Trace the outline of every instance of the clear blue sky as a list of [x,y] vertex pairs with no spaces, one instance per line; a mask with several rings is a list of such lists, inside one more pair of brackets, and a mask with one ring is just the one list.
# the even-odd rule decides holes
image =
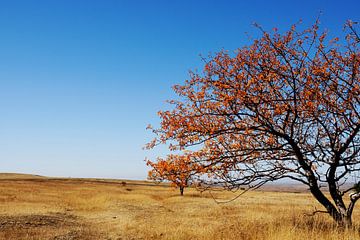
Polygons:
[[153,135],[144,129],[148,123],[159,124],[156,112],[166,106],[165,100],[174,97],[170,87],[185,80],[189,69],[201,68],[202,63],[198,55],[225,49],[232,50],[249,43],[246,32],[255,37],[258,33],[250,24],[257,22],[268,28],[278,27],[282,31],[300,19],[304,20],[304,25],[312,23],[322,10],[321,23],[333,34],[339,33],[346,19],[359,20],[360,4],[359,0],[347,1],[307,1],[241,1],[211,0],[138,1],[134,0],[122,1],[50,1],[14,1],[0,1],[0,172],[15,172],[32,173],[50,176],[95,177],[145,179],[147,169],[143,161],[146,156],[152,158],[165,152],[163,147],[148,152],[141,148]]

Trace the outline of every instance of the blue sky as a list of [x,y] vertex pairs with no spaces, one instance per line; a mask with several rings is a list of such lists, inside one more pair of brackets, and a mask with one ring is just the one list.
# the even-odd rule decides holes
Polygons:
[[335,35],[340,33],[346,19],[359,20],[360,1],[223,1],[202,0],[146,1],[127,0],[121,1],[15,1],[0,1],[0,172],[18,172],[67,177],[96,177],[146,179],[145,157],[153,158],[166,152],[163,146],[152,151],[142,150],[142,146],[154,136],[144,129],[148,123],[156,125],[160,122],[155,112],[166,107],[165,100],[174,97],[170,86],[183,82],[188,76],[188,70],[203,67],[199,56],[225,49],[232,50],[250,43],[246,33],[256,37],[259,33],[251,24],[256,21],[268,29],[275,27],[284,30],[302,18],[305,26],[311,24],[322,10],[321,23]]

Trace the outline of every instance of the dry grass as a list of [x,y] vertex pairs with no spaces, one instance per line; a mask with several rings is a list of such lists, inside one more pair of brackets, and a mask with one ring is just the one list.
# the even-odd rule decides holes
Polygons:
[[[318,215],[314,217],[304,216],[304,213],[310,213],[315,207],[320,208],[308,193],[270,192],[255,191],[247,193],[235,201],[225,204],[217,204],[209,193],[200,193],[192,189],[186,189],[184,198],[178,195],[178,191],[166,186],[156,186],[142,182],[127,181],[126,185],[118,181],[110,181],[82,179],[60,179],[32,178],[22,179],[0,179],[0,239],[115,239],[226,239],[274,239],[360,239],[360,235],[358,230],[340,230],[333,227],[331,219],[325,215]],[[219,199],[231,199],[231,193],[217,192],[213,194]],[[360,211],[354,211],[354,222],[359,230]]]

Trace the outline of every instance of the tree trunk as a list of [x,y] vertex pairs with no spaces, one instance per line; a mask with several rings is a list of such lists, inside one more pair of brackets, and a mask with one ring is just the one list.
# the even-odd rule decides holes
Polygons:
[[347,209],[343,209],[343,211],[339,211],[338,209],[342,209],[343,205],[338,205],[336,206],[330,202],[326,196],[321,192],[317,184],[311,184],[310,186],[310,190],[312,194],[317,200],[320,203],[324,206],[328,213],[340,227],[350,227],[352,226],[352,222],[351,218],[353,213],[345,210]]
[[330,214],[339,227],[346,228],[352,227],[352,216],[350,215],[336,214],[338,215],[334,216]]
[[332,206],[325,206],[324,204],[324,206],[327,210],[329,214],[333,219],[338,226],[342,228],[351,228],[352,226],[352,211],[351,211],[344,209],[343,209],[339,206],[336,207],[340,210],[338,210]]
[[351,228],[352,226],[352,216],[350,215],[346,215],[348,216],[344,216],[341,226],[345,227],[346,228]]
[[184,187],[182,186],[178,187],[180,188],[180,195],[183,196],[184,191]]

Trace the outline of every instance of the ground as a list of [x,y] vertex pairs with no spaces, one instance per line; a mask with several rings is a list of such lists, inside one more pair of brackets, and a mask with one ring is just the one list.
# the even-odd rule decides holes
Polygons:
[[316,209],[322,209],[305,189],[294,188],[290,186],[272,186],[265,189],[247,193],[235,200],[227,203],[217,203],[230,199],[236,195],[228,192],[216,191],[202,193],[194,189],[185,188],[185,194],[182,198],[177,190],[167,185],[157,185],[150,182],[140,181],[92,179],[70,179],[48,178],[37,176],[7,174],[0,176],[0,239],[48,239],[59,240],[82,239],[187,239],[232,239],[236,240],[265,239],[275,240],[280,239],[360,239],[359,229],[360,217],[360,211],[356,208],[354,214],[355,230],[340,230],[333,227],[331,219],[326,215],[306,216]]

